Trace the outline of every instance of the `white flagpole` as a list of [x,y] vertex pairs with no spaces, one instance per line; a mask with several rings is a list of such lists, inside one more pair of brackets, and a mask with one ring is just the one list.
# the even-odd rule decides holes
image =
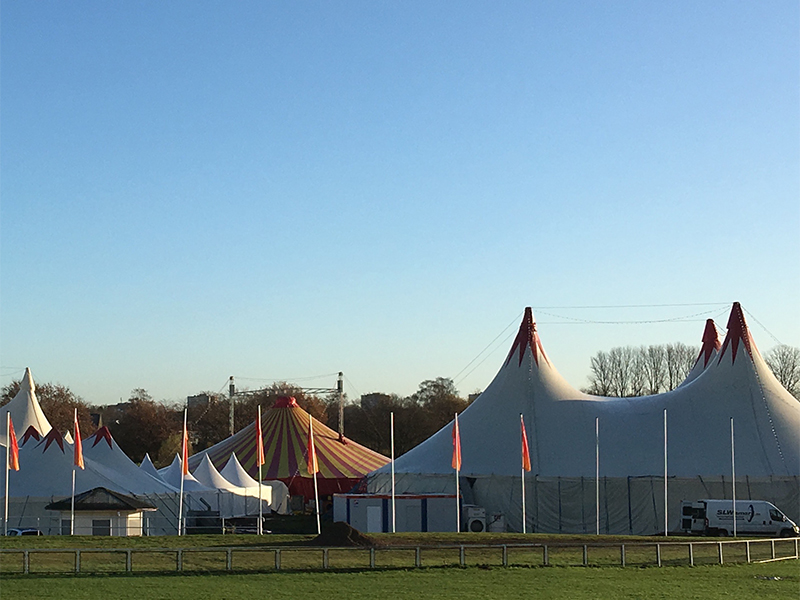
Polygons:
[[182,438],[182,445],[180,462],[181,466],[181,471],[180,475],[181,479],[180,484],[179,508],[178,523],[178,535],[181,536],[183,530],[182,526],[183,518],[183,497],[184,493],[183,454],[183,444],[189,442],[186,440],[187,430],[187,408],[184,411],[184,420],[183,429],[181,434]]
[[321,534],[320,513],[318,487],[317,479],[318,463],[316,456],[316,452],[313,435],[313,417],[309,416],[309,427],[312,450],[312,464],[314,468],[313,478],[314,482],[315,501],[317,530],[318,534]]
[[[456,505],[457,527],[457,533],[460,533],[460,499],[459,501],[460,492],[459,485],[460,461],[457,463],[457,467],[455,470],[456,494]],[[458,437],[457,439],[459,451],[459,459],[460,457],[460,431],[458,428],[458,424],[457,413],[455,413],[455,426],[458,433]]]
[[[262,466],[260,458],[262,450],[257,447],[256,453],[258,465],[259,493],[258,499],[259,501],[259,518],[257,530],[259,536],[263,534],[263,525],[262,490]],[[258,431],[261,432],[261,405],[258,405]],[[263,449],[263,441],[260,435],[257,443],[262,445]]]
[[396,507],[395,500],[396,502],[395,493],[395,458],[394,435],[394,413],[390,412],[390,431],[391,453],[391,494],[392,516],[392,533],[396,533]]
[[667,409],[664,409],[664,484],[664,521],[665,537],[668,536],[668,474],[667,451]]
[[730,419],[731,437],[731,457],[732,479],[733,516],[733,536],[737,537],[736,511],[736,493],[735,470],[735,459],[734,436],[734,420],[732,416]]
[[[70,528],[70,536],[74,535],[74,523],[75,517],[74,513],[75,505],[75,498],[76,476],[76,467],[75,460],[73,460],[72,475],[71,509]],[[74,422],[77,422],[77,407],[74,414]],[[77,443],[81,440],[73,440],[73,443]],[[78,437],[77,431],[75,431],[76,437]]]
[[7,419],[6,452],[5,486],[4,513],[4,536],[7,536],[8,529],[9,507],[9,483],[10,461],[10,454],[11,450],[10,441],[10,412],[7,412]]
[[[522,530],[523,534],[527,534],[526,527],[526,510],[525,477],[525,468],[524,461],[521,460],[521,479],[522,501]],[[522,436],[522,429],[521,427],[520,434],[521,445],[524,445],[524,440]],[[521,423],[524,428],[524,421],[523,416],[524,415],[520,414]],[[521,451],[521,458],[523,455]]]
[[599,417],[596,417],[595,427],[596,431],[596,535],[600,535],[600,512],[599,489]]

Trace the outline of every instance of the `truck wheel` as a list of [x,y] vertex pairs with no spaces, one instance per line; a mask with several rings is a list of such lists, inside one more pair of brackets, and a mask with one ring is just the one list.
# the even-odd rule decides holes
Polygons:
[[728,531],[725,529],[719,529],[717,532],[717,536],[720,537],[728,537]]
[[790,529],[782,529],[780,532],[779,537],[784,538],[794,537],[794,532]]

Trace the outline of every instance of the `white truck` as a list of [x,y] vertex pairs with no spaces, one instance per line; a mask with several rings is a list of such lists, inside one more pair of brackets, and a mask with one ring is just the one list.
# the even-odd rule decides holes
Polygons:
[[[767,501],[751,500],[736,500],[736,535],[759,535],[773,537],[794,537],[800,535],[800,531],[795,523],[789,519],[776,507]],[[733,535],[733,500],[704,499],[695,501],[683,501],[681,509],[681,530],[686,533],[721,537]]]

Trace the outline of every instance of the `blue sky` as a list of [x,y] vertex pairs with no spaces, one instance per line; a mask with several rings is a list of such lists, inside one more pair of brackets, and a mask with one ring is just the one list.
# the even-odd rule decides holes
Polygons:
[[[761,350],[780,342],[800,346],[798,259],[800,255],[800,9],[796,2],[601,2],[327,2],[283,3],[241,2],[3,2],[0,16],[0,385],[30,366],[37,380],[63,383],[92,403],[114,403],[139,386],[168,401],[224,386],[229,374],[250,388],[272,379],[293,379],[312,386],[334,385],[336,371],[345,371],[349,396],[375,391],[411,394],[423,379],[454,376],[463,394],[486,387],[502,362],[524,306],[534,306],[546,350],[573,386],[585,386],[591,354],[617,345],[699,341],[707,315],[725,326],[730,301],[742,301]],[[660,305],[648,308],[567,309],[567,306]]]

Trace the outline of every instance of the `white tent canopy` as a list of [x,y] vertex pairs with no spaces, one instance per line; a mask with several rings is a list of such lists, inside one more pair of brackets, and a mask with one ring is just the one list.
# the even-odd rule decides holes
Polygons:
[[246,489],[233,484],[223,477],[217,470],[211,462],[207,455],[204,455],[203,460],[193,473],[193,476],[201,483],[209,488],[223,490],[242,495],[246,495]]
[[12,400],[0,409],[0,418],[2,422],[0,426],[0,445],[6,446],[6,414],[11,414],[11,418],[15,432],[18,438],[32,425],[43,437],[51,431],[51,425],[43,412],[36,396],[34,383],[30,368],[26,368],[19,390]]
[[[800,403],[781,387],[758,352],[747,327],[738,302],[732,309],[725,341],[716,356],[708,325],[699,361],[704,369],[672,392],[637,398],[612,398],[589,396],[573,388],[560,376],[545,353],[529,308],[506,360],[490,386],[458,417],[461,437],[463,487],[466,498],[504,515],[513,528],[521,530],[519,414],[525,418],[533,470],[527,512],[533,531],[580,531],[595,520],[595,419],[599,419],[601,493],[606,501],[605,530],[617,533],[651,533],[663,526],[663,411],[667,409],[669,440],[669,477],[677,479],[670,492],[670,511],[677,525],[677,504],[682,498],[721,497],[730,491],[731,456],[729,419],[734,418],[736,429],[736,478],[746,478],[752,494],[772,499],[789,515],[800,516]],[[397,492],[452,492],[455,486],[451,465],[452,428],[450,424],[396,461]],[[389,465],[369,475],[369,491],[383,492],[389,490]]]

